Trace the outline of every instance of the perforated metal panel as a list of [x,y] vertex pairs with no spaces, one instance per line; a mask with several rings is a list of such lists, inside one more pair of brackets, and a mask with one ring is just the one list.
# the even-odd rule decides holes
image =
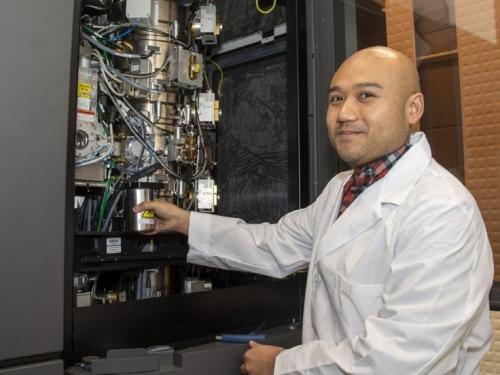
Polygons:
[[500,2],[457,0],[455,5],[456,9],[458,48],[463,125],[465,177],[466,185],[472,193],[477,201],[486,224],[494,253],[496,273],[496,279],[500,281],[500,92],[500,50],[497,33],[500,21]]

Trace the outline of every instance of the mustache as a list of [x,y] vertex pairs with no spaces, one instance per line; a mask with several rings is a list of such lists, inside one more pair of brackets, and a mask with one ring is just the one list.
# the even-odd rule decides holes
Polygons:
[[337,127],[335,129],[335,133],[344,132],[352,132],[365,133],[366,131],[365,127],[361,126],[362,125],[351,124],[347,124],[337,123]]

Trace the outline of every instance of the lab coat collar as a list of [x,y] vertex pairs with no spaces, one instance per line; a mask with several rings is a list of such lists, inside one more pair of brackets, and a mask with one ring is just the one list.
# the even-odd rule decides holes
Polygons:
[[[420,132],[412,135],[410,139],[412,146],[391,169],[386,176],[367,188],[332,225],[320,242],[315,264],[323,257],[347,243],[372,227],[382,219],[382,204],[388,204],[401,205],[409,191],[431,161],[431,152],[429,144],[424,134]],[[350,176],[348,173],[343,182],[344,184]],[[337,215],[338,209],[333,213]]]
[[409,149],[393,167],[386,176],[382,179],[380,199],[380,203],[391,203],[399,206],[403,202],[411,188],[430,163],[432,156],[430,146],[423,132],[418,132],[411,135],[410,142],[413,146]]

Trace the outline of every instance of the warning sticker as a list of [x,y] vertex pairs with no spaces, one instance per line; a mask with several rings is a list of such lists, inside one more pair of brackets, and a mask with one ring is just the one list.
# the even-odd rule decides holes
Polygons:
[[90,111],[91,107],[91,99],[84,98],[80,98],[80,96],[77,100],[77,108],[86,111]]
[[80,98],[91,99],[92,89],[92,88],[91,84],[86,83],[82,82],[79,82],[78,85],[78,97]]
[[154,211],[146,210],[148,211],[143,211],[142,216],[142,218],[149,219],[154,219],[155,216]]

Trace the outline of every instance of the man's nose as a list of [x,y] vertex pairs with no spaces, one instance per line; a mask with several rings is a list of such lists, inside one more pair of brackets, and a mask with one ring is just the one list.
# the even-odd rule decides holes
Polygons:
[[338,121],[341,122],[349,122],[356,121],[358,118],[358,109],[357,104],[355,99],[351,97],[347,97],[343,102],[341,105],[340,111],[338,117]]

